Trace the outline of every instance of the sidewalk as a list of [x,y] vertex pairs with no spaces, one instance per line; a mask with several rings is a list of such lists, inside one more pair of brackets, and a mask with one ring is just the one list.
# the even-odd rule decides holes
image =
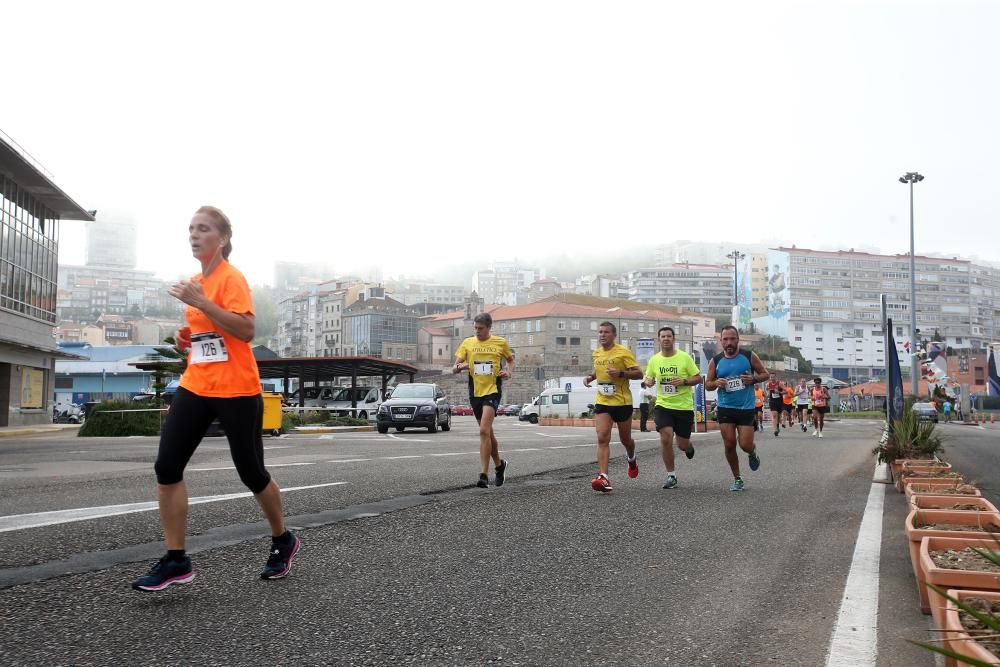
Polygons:
[[14,426],[0,427],[0,438],[39,434],[51,433],[69,429],[79,429],[81,424],[38,424],[36,425]]

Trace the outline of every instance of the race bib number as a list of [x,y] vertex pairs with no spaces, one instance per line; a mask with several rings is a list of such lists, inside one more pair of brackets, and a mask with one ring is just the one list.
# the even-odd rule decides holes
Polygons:
[[228,354],[225,343],[223,338],[216,333],[212,332],[191,335],[191,350],[190,363],[194,364],[224,362],[228,360]]
[[473,367],[474,375],[481,376],[490,376],[494,375],[493,368],[493,361],[475,361]]
[[667,380],[662,380],[659,386],[661,394],[677,394],[677,387],[672,384]]
[[617,393],[617,389],[615,384],[611,383],[598,383],[598,391],[601,395],[608,396],[613,396]]
[[725,387],[726,391],[738,391],[743,389],[744,385],[743,381],[741,377],[735,377],[731,378],[726,378],[726,383]]

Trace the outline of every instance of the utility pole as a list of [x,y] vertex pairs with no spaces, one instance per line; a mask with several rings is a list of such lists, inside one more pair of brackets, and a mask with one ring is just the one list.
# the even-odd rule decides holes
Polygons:
[[924,180],[924,176],[916,172],[908,172],[899,178],[900,183],[909,184],[910,204],[910,271],[911,275],[910,294],[911,351],[911,378],[912,394],[919,397],[919,360],[916,354],[918,344],[919,346],[916,314],[915,265],[914,218],[914,202],[913,185]]
[[739,301],[738,294],[739,290],[738,281],[738,265],[741,260],[746,257],[746,254],[734,249],[734,250],[725,256],[729,259],[732,259],[734,264],[734,307],[735,311],[734,324],[737,324],[739,317]]

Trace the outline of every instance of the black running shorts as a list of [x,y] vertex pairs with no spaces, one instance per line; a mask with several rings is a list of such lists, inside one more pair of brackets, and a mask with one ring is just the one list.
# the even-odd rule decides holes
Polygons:
[[600,404],[596,404],[594,410],[595,415],[604,413],[609,414],[615,423],[628,422],[632,421],[633,413],[633,407],[628,405],[620,406],[611,406]]
[[755,410],[751,409],[739,409],[720,407],[717,410],[717,419],[720,424],[734,424],[738,426],[745,426],[752,427],[754,424]]
[[670,409],[657,405],[654,409],[653,416],[656,429],[658,432],[662,428],[670,428],[680,438],[690,438],[691,434],[694,417],[694,412],[692,411]]

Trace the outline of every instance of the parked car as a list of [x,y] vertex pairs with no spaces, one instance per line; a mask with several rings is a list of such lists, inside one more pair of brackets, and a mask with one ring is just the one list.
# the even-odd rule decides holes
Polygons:
[[513,404],[506,407],[503,414],[507,416],[517,416],[521,413],[522,405],[520,404]]
[[915,402],[911,408],[914,413],[916,413],[920,421],[931,421],[937,424],[938,420],[938,414],[937,410],[933,404],[929,402]]
[[451,414],[461,416],[469,416],[473,415],[473,411],[470,406],[460,405],[451,405]]
[[449,431],[451,426],[451,406],[444,392],[434,383],[408,383],[397,385],[389,398],[379,406],[376,417],[376,426],[379,433],[387,433],[391,426],[401,433],[407,427],[426,427],[430,433],[435,433],[440,428],[444,431]]
[[324,408],[334,400],[335,392],[340,391],[334,387],[323,386],[325,387],[308,387],[297,389],[291,393],[288,402],[291,406],[299,406],[299,401],[300,391],[304,391],[305,398],[304,403],[304,407],[317,407]]

